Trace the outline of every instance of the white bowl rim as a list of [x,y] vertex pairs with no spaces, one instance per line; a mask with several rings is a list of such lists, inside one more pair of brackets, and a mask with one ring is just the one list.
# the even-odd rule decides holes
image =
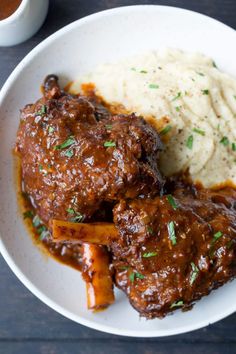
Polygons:
[[[236,304],[228,309],[224,312],[211,318],[210,322],[206,319],[198,323],[181,327],[181,329],[164,330],[148,331],[143,331],[140,333],[134,330],[123,330],[107,325],[99,324],[94,321],[85,319],[82,317],[74,314],[50,299],[33,284],[18,267],[8,252],[4,244],[0,234],[0,252],[10,268],[23,284],[38,298],[47,305],[65,317],[75,322],[96,330],[117,335],[143,338],[154,337],[162,337],[175,335],[192,331],[205,327],[218,321],[228,316],[236,311]],[[122,13],[133,8],[141,12],[146,8],[158,8],[162,11],[171,12],[183,12],[193,16],[198,16],[209,21],[211,21],[225,29],[235,32],[235,30],[219,21],[201,13],[179,7],[158,5],[131,5],[129,6],[123,6],[97,12],[72,22],[55,32],[40,43],[27,54],[16,67],[7,79],[0,92],[0,107],[5,96],[11,88],[11,86],[18,75],[27,65],[43,48],[65,33],[78,26],[81,26],[85,23],[101,17],[108,16],[113,13]]]

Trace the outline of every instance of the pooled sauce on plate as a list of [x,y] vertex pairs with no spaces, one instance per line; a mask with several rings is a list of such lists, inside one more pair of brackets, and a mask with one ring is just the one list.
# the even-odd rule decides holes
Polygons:
[[20,5],[22,1],[23,0],[1,0],[0,3],[0,20],[3,20],[9,17],[17,10]]

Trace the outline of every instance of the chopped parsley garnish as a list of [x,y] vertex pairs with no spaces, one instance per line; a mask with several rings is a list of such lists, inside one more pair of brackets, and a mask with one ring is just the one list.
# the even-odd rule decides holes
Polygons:
[[205,90],[202,90],[203,95],[209,95],[209,90],[207,89],[203,89]]
[[148,88],[149,87],[151,89],[158,89],[159,87],[159,85],[155,84],[149,84]]
[[177,110],[175,111],[180,112],[180,106],[178,106],[174,108]]
[[193,132],[197,133],[203,136],[205,136],[205,131],[198,128],[193,128]]
[[171,100],[174,101],[180,98],[181,96],[181,92],[178,92],[176,96]]
[[74,153],[73,150],[69,150],[65,151],[64,155],[69,158],[71,158],[72,157]]
[[176,245],[177,242],[176,237],[175,230],[175,226],[173,221],[172,221],[168,223],[167,226],[169,237],[171,241],[172,245]]
[[152,228],[153,227],[148,226],[147,229],[148,233],[152,235],[154,234],[154,232]]
[[216,68],[217,68],[217,66],[215,62],[216,61],[212,61],[212,66]]
[[40,173],[43,169],[43,167],[40,163],[39,168]]
[[172,128],[172,126],[170,125],[168,125],[164,127],[159,133],[161,135],[166,135]]
[[136,68],[134,67],[131,68],[132,71],[136,71]]
[[116,143],[112,141],[108,141],[104,142],[104,147],[116,147]]
[[133,283],[135,279],[135,273],[131,273],[129,276],[130,281]]
[[42,223],[41,219],[36,215],[35,215],[32,222],[34,227],[36,228],[40,226]]
[[189,149],[192,149],[193,145],[193,135],[190,135],[187,140],[186,145]]
[[192,272],[190,278],[190,285],[192,285],[195,281],[198,275],[199,270],[197,266],[192,262],[191,261]]
[[229,249],[230,249],[234,242],[234,241],[232,238],[227,244],[226,246],[228,250]]
[[202,76],[206,76],[201,72],[196,72],[198,75],[204,77]]
[[37,234],[42,234],[42,232],[47,231],[47,229],[45,225],[43,225],[39,226],[36,230]]
[[147,252],[143,254],[142,257],[144,258],[148,258],[152,257],[157,256],[157,252]]
[[141,70],[140,73],[145,74],[149,73],[145,70]]
[[77,212],[75,216],[70,219],[72,223],[73,222],[77,222],[78,223],[83,221],[84,217],[83,215],[78,212]]
[[63,143],[56,146],[55,147],[54,149],[56,150],[60,150],[68,147],[74,144],[75,142],[75,141],[74,137],[71,136],[67,139],[63,142]]
[[120,265],[119,270],[128,270],[130,268],[127,266],[121,266]]
[[107,124],[106,126],[105,124],[105,128],[108,130],[111,130],[112,129],[112,125],[111,124]]
[[136,278],[140,279],[144,279],[146,277],[140,273],[136,272],[134,272],[130,274],[129,278],[132,283],[133,283]]
[[48,128],[48,132],[51,133],[53,133],[55,131],[54,127],[50,126]]
[[229,145],[229,141],[228,137],[224,136],[220,141],[220,143],[224,145],[224,146],[228,146]]
[[169,194],[168,196],[167,194],[167,199],[169,203],[172,207],[174,210],[178,209],[178,207],[175,201],[175,200],[171,194]]
[[232,143],[232,150],[235,151],[236,151],[236,143]]
[[46,105],[42,105],[40,110],[36,112],[36,116],[37,115],[41,116],[47,113],[47,109]]
[[27,212],[26,210],[23,214],[23,218],[25,219],[28,218],[32,219],[34,216],[34,215],[33,211],[29,210]]
[[46,237],[50,235],[50,233],[47,228],[43,225],[42,227],[41,225],[41,227],[37,229],[37,233],[41,235],[39,235],[39,240],[41,240],[41,241],[45,239]]
[[216,241],[221,237],[223,236],[223,233],[220,231],[219,231],[215,233],[214,236],[214,241]]
[[39,234],[39,240],[41,240],[41,241],[45,239],[46,237],[50,235],[50,233],[46,226],[44,225],[42,225],[38,227],[37,226],[36,233]]
[[236,101],[236,95],[233,96]]
[[180,301],[177,301],[171,304],[170,309],[177,307],[180,307],[184,305],[184,303],[181,299]]
[[84,217],[80,212],[76,212],[73,208],[69,208],[66,210],[68,214],[73,215],[73,217],[69,220],[73,222],[78,222],[78,223],[82,221],[83,221]]

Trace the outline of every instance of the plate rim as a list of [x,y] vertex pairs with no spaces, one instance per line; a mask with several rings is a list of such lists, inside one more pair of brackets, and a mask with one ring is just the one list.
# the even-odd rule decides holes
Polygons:
[[[125,330],[119,329],[113,326],[101,324],[93,320],[89,320],[79,315],[74,314],[52,300],[35,286],[17,266],[14,260],[7,251],[0,233],[0,253],[10,268],[16,276],[24,285],[24,286],[40,300],[58,313],[71,320],[77,323],[96,330],[121,336],[126,336],[140,338],[150,338],[170,336],[186,333],[205,327],[218,321],[228,316],[236,311],[236,304],[224,312],[211,318],[211,322],[207,319],[192,325],[183,326],[181,329],[167,329],[162,330],[158,329],[153,331],[143,330],[140,333],[135,330]],[[27,65],[41,50],[60,36],[78,26],[82,26],[84,23],[92,21],[104,16],[108,16],[113,13],[122,13],[133,8],[137,11],[141,11],[145,8],[154,8],[166,12],[180,12],[194,16],[198,16],[214,23],[229,31],[236,33],[234,29],[218,20],[199,12],[194,11],[179,7],[159,5],[150,5],[138,5],[122,6],[97,12],[81,18],[72,22],[53,33],[42,41],[27,54],[14,69],[5,82],[0,91],[0,106],[1,106],[5,96],[7,95],[14,81],[18,75]]]

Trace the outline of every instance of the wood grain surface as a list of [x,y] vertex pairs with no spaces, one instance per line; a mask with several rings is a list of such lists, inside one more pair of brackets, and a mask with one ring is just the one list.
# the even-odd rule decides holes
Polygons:
[[[88,354],[92,353],[101,354],[106,353],[119,354],[123,353],[152,354],[188,354],[231,354],[236,353],[236,313],[223,320],[206,328],[194,332],[181,335],[156,339],[136,339],[111,335],[92,330],[68,320],[50,309],[29,292],[20,282],[11,271],[0,255],[0,354],[68,354],[79,353]],[[24,56],[42,40],[60,28],[71,22],[89,14],[106,9],[120,6],[138,4],[154,4],[176,6],[197,11],[218,19],[236,29],[236,0],[194,0],[150,1],[144,0],[140,1],[98,0],[51,0],[48,17],[40,31],[32,38],[25,43],[11,48],[0,48],[0,88],[11,72]],[[232,43],[232,52],[236,50]],[[221,305],[224,306],[224,298]]]

